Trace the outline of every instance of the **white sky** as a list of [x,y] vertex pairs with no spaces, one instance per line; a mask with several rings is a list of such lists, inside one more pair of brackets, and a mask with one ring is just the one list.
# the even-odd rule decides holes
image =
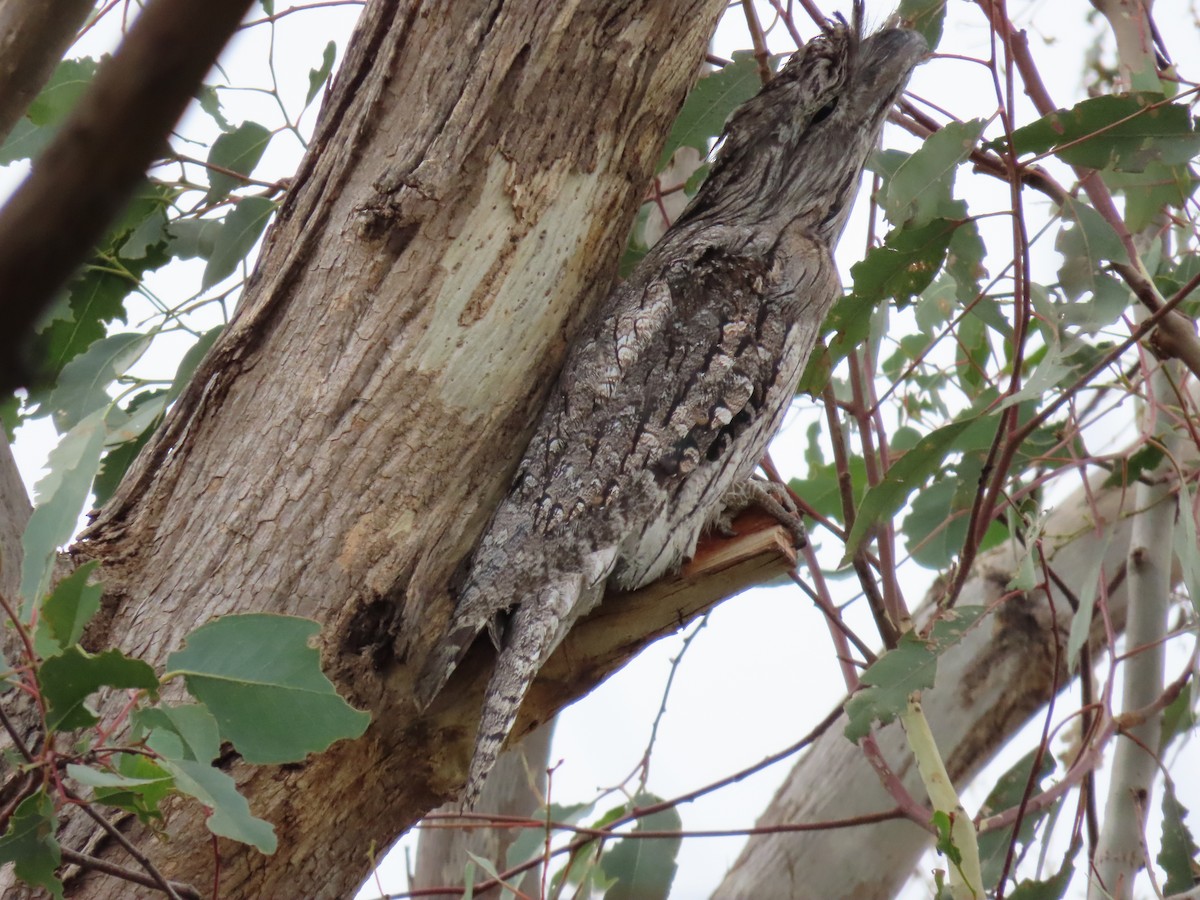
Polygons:
[[[650,790],[669,798],[748,766],[799,739],[845,694],[822,619],[797,588],[755,589],[718,607],[683,659],[660,731],[651,769]],[[598,788],[621,783],[641,758],[681,637],[661,641],[587,697],[562,713],[555,741],[553,799],[563,803],[590,799]],[[1056,102],[1066,106],[1084,97],[1082,59],[1099,26],[1082,25],[1091,7],[1085,0],[1046,0],[1012,5],[1017,24],[1029,30],[1032,49]],[[317,66],[326,41],[336,40],[340,61],[353,21],[353,9],[333,7],[282,18],[276,29],[276,69],[287,107],[295,114],[302,106],[309,69]],[[955,59],[937,59],[917,70],[909,91],[933,99],[960,118],[989,115],[994,106],[990,75],[984,67]],[[680,809],[685,829],[725,829],[751,826],[791,766],[789,761]],[[744,838],[685,840],[672,898],[706,897],[735,859]],[[270,86],[266,27],[242,33],[223,57],[231,84]],[[1184,0],[1159,0],[1155,15],[1173,56],[1186,69],[1200,54],[1200,37]],[[970,3],[950,3],[951,24],[941,49],[986,57],[988,32],[980,12]],[[54,436],[47,421],[23,428],[14,449],[24,476],[31,487]],[[786,474],[797,474],[806,428],[815,411],[800,407],[771,449]],[[223,93],[227,118],[278,123],[281,116],[273,100],[260,92]],[[153,290],[166,298],[186,297],[199,282],[200,262],[177,263],[148,279]],[[270,179],[292,173],[302,151],[298,140],[286,134],[275,139],[256,174]],[[967,196],[974,214],[1007,207],[1006,186],[980,178],[960,180],[958,196]],[[967,792],[967,809],[975,810],[995,778],[1036,740],[1030,733]],[[866,221],[859,209],[837,253],[843,273],[863,255]],[[713,50],[721,56],[749,45],[742,18],[734,11],[717,35]],[[139,365],[139,373],[170,376],[183,343],[166,341]],[[385,891],[404,890],[404,839],[377,874]],[[933,580],[933,573],[908,565],[901,576],[910,603],[916,603]],[[989,247],[1004,248],[1009,242],[1007,218],[997,217],[981,221]],[[1050,279],[1058,264],[1051,233],[1037,252],[1036,262]],[[77,52],[96,53],[106,48],[112,33],[96,33],[85,40]],[[885,145],[910,150],[917,146],[909,136],[889,128]],[[1183,783],[1181,800],[1192,809],[1200,808],[1200,785]],[[192,115],[181,128],[213,137],[203,116]],[[22,167],[0,170],[0,194],[14,184]],[[878,22],[887,16],[891,3],[870,2],[868,17]],[[791,48],[782,27],[769,36],[774,50]],[[868,621],[855,609],[850,623],[872,634]],[[903,896],[928,897],[930,889],[915,884]],[[302,119],[305,133],[311,128],[315,107]],[[149,313],[150,306],[130,316],[131,326]],[[1046,208],[1037,196],[1027,191],[1026,203]],[[759,2],[763,22],[770,21],[769,4]],[[377,894],[372,880],[359,897]],[[1157,844],[1157,824],[1150,827],[1152,846]]]

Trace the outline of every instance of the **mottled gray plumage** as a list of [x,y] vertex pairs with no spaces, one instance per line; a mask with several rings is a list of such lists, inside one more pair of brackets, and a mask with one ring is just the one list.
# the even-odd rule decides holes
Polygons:
[[693,202],[623,284],[615,289],[574,346],[510,488],[477,547],[447,635],[431,656],[418,685],[418,700],[428,703],[483,628],[493,628],[501,650],[488,690],[465,796],[471,805],[512,727],[532,678],[575,621],[597,604],[607,586],[634,590],[673,570],[692,553],[701,531],[722,510],[722,496],[751,473],[784,415],[825,313],[841,289],[831,255],[884,118],[926,48],[920,36],[896,28],[861,37],[861,3],[850,26],[840,21],[796,53],[769,85],[732,115],[712,171]]

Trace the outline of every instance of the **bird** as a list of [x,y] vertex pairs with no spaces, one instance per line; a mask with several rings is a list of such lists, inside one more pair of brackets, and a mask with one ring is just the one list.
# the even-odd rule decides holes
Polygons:
[[432,701],[478,636],[487,629],[499,652],[488,686],[462,801],[470,809],[507,739],[533,678],[576,621],[595,607],[607,589],[636,590],[681,567],[706,527],[726,530],[730,513],[751,500],[769,506],[780,497],[752,476],[769,440],[781,424],[823,320],[842,288],[832,255],[885,118],[928,48],[917,33],[893,26],[863,35],[863,3],[855,0],[851,23],[837,17],[790,58],[760,92],[734,111],[724,128],[710,173],[678,220],[596,310],[572,346],[509,489],[476,544],[448,626],[415,681],[415,699],[423,708]]

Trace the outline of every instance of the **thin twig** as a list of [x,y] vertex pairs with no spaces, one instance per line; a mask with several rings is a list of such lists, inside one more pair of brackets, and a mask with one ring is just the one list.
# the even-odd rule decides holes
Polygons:
[[[63,847],[61,853],[63,860],[79,867],[100,872],[142,886],[162,890],[161,885],[153,878],[140,872],[117,865],[109,861],[88,855]],[[168,883],[176,896],[185,900],[203,900],[201,893],[190,885],[173,881]]]
[[119,829],[93,808],[90,802],[80,797],[69,790],[65,790],[65,795],[126,851],[143,869],[158,888],[173,900],[181,900],[173,886],[157,868]]

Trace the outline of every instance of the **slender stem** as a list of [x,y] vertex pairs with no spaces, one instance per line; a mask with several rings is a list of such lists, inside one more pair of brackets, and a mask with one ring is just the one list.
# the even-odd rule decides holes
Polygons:
[[[146,887],[162,890],[160,883],[150,876],[137,871],[120,866],[105,860],[75,851],[69,848],[63,847],[61,853],[63,860],[79,867],[104,873],[128,882]],[[190,885],[177,882],[167,882],[174,893],[168,896],[176,896],[184,900],[203,900],[201,893]]]
[[918,692],[909,697],[906,710],[899,715],[925,788],[936,811],[944,813],[951,819],[951,842],[960,855],[960,861],[951,861],[949,868],[951,894],[957,900],[982,900],[984,894],[977,835],[974,824],[963,807],[945,766],[922,708]]
[[93,808],[90,802],[68,790],[64,790],[66,796],[74,803],[128,853],[142,868],[154,884],[164,893],[173,900],[182,900],[175,888],[156,867],[125,835],[102,815]]

